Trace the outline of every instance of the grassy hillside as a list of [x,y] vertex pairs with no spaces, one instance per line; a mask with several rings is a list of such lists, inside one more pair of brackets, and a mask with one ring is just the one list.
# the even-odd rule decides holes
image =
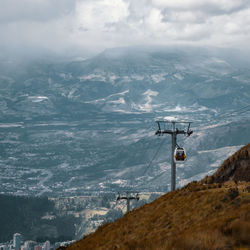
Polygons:
[[[239,177],[236,182],[232,177],[240,167],[242,177],[249,173],[250,163],[249,153],[246,157],[245,151],[249,152],[250,144],[249,144],[223,163],[221,167],[210,181],[193,182],[182,188],[173,192],[168,193],[151,203],[130,212],[120,219],[111,224],[106,224],[98,228],[96,232],[89,235],[67,248],[71,250],[80,249],[182,249],[250,249],[250,181],[241,181]],[[215,182],[216,178],[221,180],[219,172],[223,175],[228,166],[233,166],[231,172],[227,170],[227,177],[224,182],[222,181]],[[244,158],[244,166],[235,164]],[[246,174],[242,172],[245,168]]]

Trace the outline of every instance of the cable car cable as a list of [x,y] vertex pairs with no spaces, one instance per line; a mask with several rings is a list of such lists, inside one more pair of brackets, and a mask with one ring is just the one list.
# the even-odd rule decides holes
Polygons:
[[199,126],[198,125],[193,128],[201,128],[199,127],[205,123],[207,124],[205,125],[209,125],[217,123],[215,122],[217,121],[224,120],[226,118],[233,118],[240,114],[245,113],[250,111],[250,104],[247,105],[238,109],[233,110],[229,112],[222,114],[219,115],[214,117],[212,121],[209,122],[201,122]]
[[153,157],[146,168],[143,174],[143,176],[144,176],[153,162],[158,154],[161,148],[165,141],[166,140],[162,140],[162,141],[156,151]]
[[225,114],[220,115],[219,117],[222,117],[234,114],[235,112],[237,114],[239,111],[244,112],[246,111],[242,111],[243,109],[250,108],[250,103],[249,105],[242,107],[238,109],[232,111]]
[[[250,104],[247,105],[238,109],[233,110],[229,112],[222,114],[219,115],[215,117],[215,120],[222,119],[227,117],[234,116],[238,114],[250,111]],[[247,110],[244,110],[245,109]]]

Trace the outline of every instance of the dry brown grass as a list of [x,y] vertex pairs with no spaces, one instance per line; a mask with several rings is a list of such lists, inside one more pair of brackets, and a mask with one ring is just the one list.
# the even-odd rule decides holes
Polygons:
[[[213,177],[208,177],[199,182],[192,182],[181,189],[164,195],[155,201],[140,208],[132,211],[113,223],[106,224],[98,228],[95,233],[91,234],[67,248],[68,250],[85,249],[91,250],[94,249],[155,249],[160,250],[165,249],[188,250],[222,250],[235,249],[242,250],[250,249],[250,183],[248,179],[250,176],[245,176],[249,173],[250,163],[250,143],[223,163]],[[243,176],[244,181],[231,179],[230,175],[235,173],[235,169],[239,169],[237,178]],[[215,180],[221,180],[217,184]]]
[[176,239],[172,240],[166,248],[169,249],[192,250],[193,248],[194,250],[198,249],[209,250],[228,249],[232,249],[232,244],[229,239],[222,234],[219,230],[216,230],[212,232],[210,231],[202,231],[190,234],[182,235],[180,236]]
[[212,249],[250,249],[250,193],[245,191],[245,187],[250,184],[247,182],[239,182],[237,187],[238,193],[232,195],[230,190],[237,185],[233,182],[229,182],[220,185],[216,184],[206,185],[194,182],[189,184],[180,190],[166,194],[153,202],[133,211],[111,224],[102,225],[97,231],[72,245],[67,249],[155,249]]

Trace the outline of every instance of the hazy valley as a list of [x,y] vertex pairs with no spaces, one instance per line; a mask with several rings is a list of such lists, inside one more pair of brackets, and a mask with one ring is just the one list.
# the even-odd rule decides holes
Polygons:
[[[193,180],[199,180],[209,174],[213,173],[224,160],[235,152],[243,145],[249,143],[250,133],[249,123],[250,77],[250,61],[248,56],[239,51],[231,51],[214,48],[203,49],[192,47],[133,47],[127,48],[108,49],[92,58],[79,58],[65,61],[46,58],[23,61],[12,58],[0,60],[0,165],[1,169],[0,184],[1,194],[8,194],[38,196],[47,196],[56,200],[60,212],[76,216],[81,222],[74,233],[77,237],[92,230],[105,221],[106,215],[111,210],[111,219],[121,216],[124,206],[115,203],[117,191],[130,190],[147,194],[143,202],[147,202],[151,193],[170,191],[170,137],[154,135],[157,128],[155,119],[172,119],[192,121],[193,135],[188,138],[179,136],[178,144],[185,147],[188,157],[185,163],[177,165],[177,186],[180,187]],[[102,197],[109,197],[105,204]],[[91,197],[81,200],[80,196]],[[86,205],[78,206],[79,201]]]

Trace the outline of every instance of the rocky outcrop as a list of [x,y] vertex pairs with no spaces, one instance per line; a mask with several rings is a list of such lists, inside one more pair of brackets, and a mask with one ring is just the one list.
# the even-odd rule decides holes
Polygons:
[[214,183],[223,183],[230,180],[236,181],[250,181],[250,143],[243,147],[229,158],[223,162],[223,163],[215,173],[211,176],[209,176],[203,179],[202,182],[205,183],[209,184]]

